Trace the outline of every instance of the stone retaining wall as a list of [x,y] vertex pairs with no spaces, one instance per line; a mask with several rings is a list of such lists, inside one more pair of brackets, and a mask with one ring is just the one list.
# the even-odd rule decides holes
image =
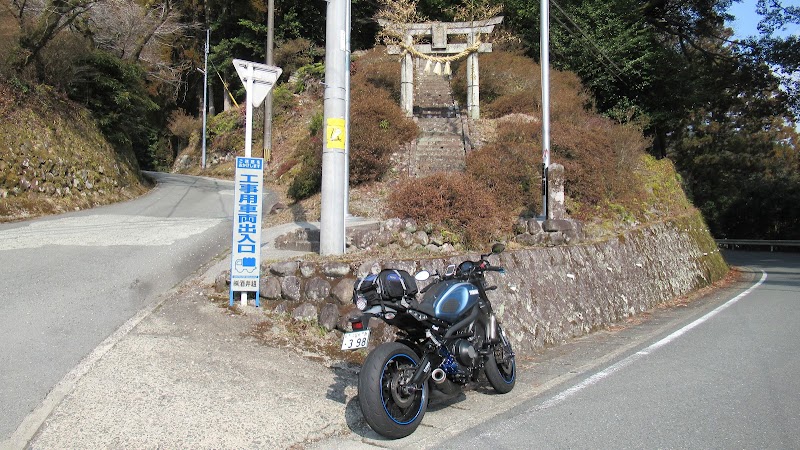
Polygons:
[[[667,222],[650,225],[601,242],[508,251],[488,259],[505,267],[506,274],[488,273],[487,280],[499,288],[488,294],[504,327],[518,352],[537,350],[546,345],[557,344],[648,310],[662,303],[691,292],[723,277],[728,269],[699,213]],[[313,262],[293,261],[274,263],[262,269],[261,296],[265,307],[288,313],[299,319],[317,320],[325,329],[346,331],[348,326],[346,318],[355,312],[351,302],[352,286],[357,278],[384,268],[398,268],[413,273],[419,270],[442,271],[447,265],[461,262],[466,256],[390,261]],[[221,274],[217,283],[218,290],[225,291],[228,274]],[[475,260],[478,254],[465,255]]]

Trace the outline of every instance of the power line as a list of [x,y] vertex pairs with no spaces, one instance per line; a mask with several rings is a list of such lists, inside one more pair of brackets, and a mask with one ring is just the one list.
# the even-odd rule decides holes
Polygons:
[[[580,32],[583,37],[591,46],[589,50],[610,73],[622,82],[627,85],[627,82],[622,78],[623,70],[601,49],[594,43],[592,39],[570,16],[555,0],[549,0],[557,9],[569,22],[576,29]],[[568,26],[556,16],[554,16],[557,22],[572,36],[580,39],[580,36],[576,36],[572,29]],[[616,71],[612,70],[606,62],[607,60]]]

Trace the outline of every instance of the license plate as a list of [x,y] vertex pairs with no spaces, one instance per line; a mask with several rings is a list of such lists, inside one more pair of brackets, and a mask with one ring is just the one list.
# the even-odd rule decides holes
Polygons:
[[370,330],[365,330],[361,331],[344,333],[341,350],[350,350],[362,348],[367,348],[369,339],[369,334]]

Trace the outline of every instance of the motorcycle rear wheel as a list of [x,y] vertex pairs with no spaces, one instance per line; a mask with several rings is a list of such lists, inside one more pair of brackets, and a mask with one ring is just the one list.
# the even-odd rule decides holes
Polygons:
[[428,383],[423,383],[419,390],[408,390],[404,388],[419,364],[419,358],[412,349],[405,345],[395,342],[381,344],[368,355],[359,374],[358,395],[361,410],[367,422],[372,429],[383,436],[394,439],[405,437],[413,433],[421,422],[427,408],[428,398]]
[[515,358],[511,344],[506,337],[500,326],[498,324],[498,334],[501,338],[499,342],[494,345],[487,358],[484,368],[485,375],[493,389],[498,393],[505,394],[513,390],[516,380],[516,371]]

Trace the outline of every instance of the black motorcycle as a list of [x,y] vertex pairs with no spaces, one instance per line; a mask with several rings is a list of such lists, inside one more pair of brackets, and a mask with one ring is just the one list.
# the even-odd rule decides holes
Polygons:
[[433,282],[418,292],[416,281],[426,281],[432,276],[425,270],[413,277],[405,271],[388,269],[358,280],[354,287],[353,302],[363,314],[350,320],[354,331],[344,335],[342,349],[366,348],[369,340],[369,319],[378,318],[399,329],[396,341],[379,345],[367,357],[359,374],[358,391],[362,413],[372,429],[388,438],[401,438],[412,434],[420,423],[427,409],[430,385],[448,394],[454,394],[468,383],[480,381],[482,372],[496,393],[508,393],[513,389],[516,379],[515,356],[510,343],[497,320],[486,292],[498,288],[486,285],[484,273],[488,271],[504,272],[504,268],[490,265],[487,258],[504,250],[503,244],[495,244],[490,254],[482,255],[479,261],[464,261],[457,266],[449,266],[443,274],[435,273]]

